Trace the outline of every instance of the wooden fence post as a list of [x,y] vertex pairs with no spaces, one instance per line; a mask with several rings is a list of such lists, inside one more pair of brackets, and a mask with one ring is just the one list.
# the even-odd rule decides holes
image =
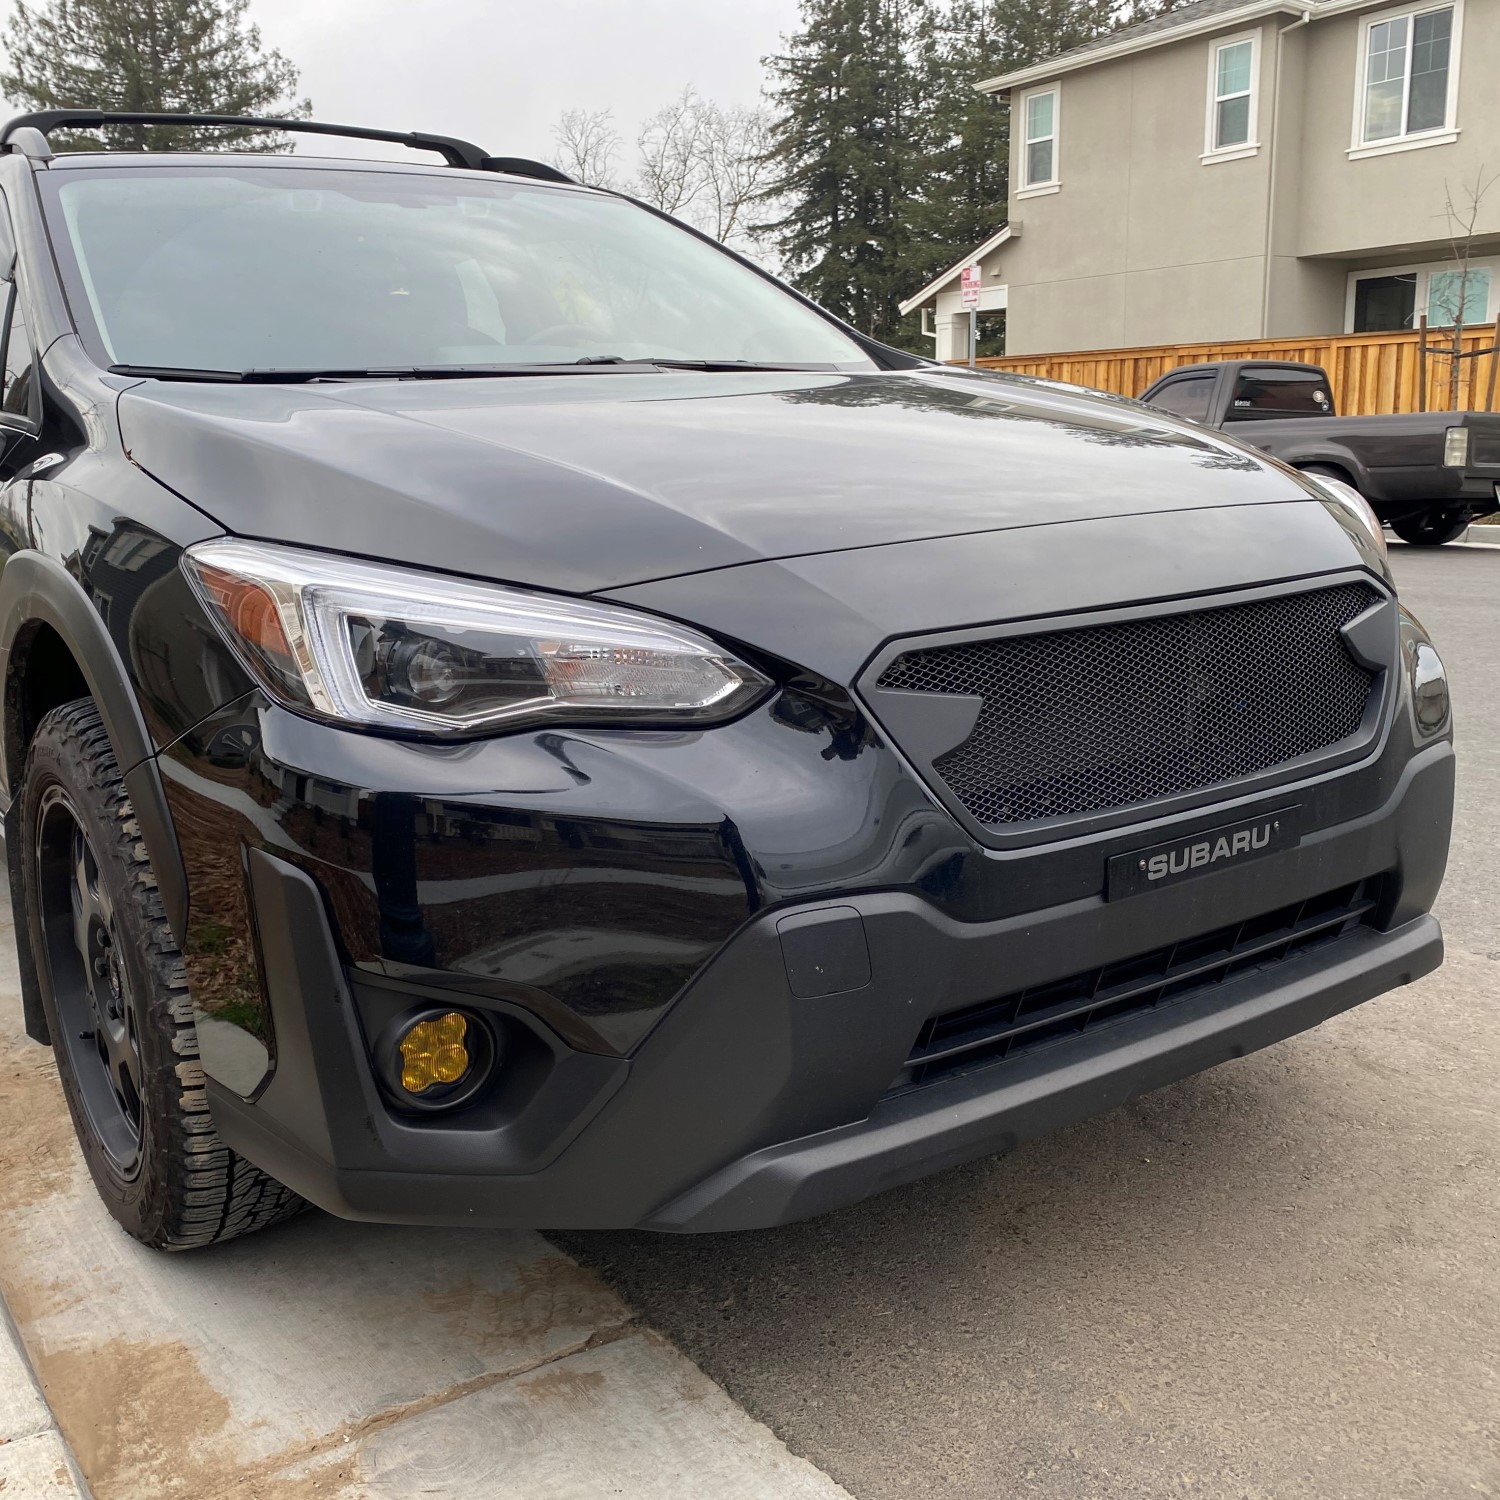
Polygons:
[[1424,413],[1427,409],[1428,364],[1427,359],[1427,317],[1423,313],[1418,319],[1419,339],[1418,383],[1418,411]]
[[1485,411],[1493,410],[1496,391],[1497,364],[1500,364],[1500,318],[1497,318],[1494,328],[1489,365],[1489,372],[1485,404]]

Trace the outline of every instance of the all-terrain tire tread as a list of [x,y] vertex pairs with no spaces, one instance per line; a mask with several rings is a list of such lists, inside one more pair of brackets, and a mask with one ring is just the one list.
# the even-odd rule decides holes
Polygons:
[[178,1250],[200,1248],[277,1224],[298,1214],[306,1205],[298,1195],[226,1147],[216,1133],[210,1116],[185,963],[169,924],[131,802],[98,710],[91,699],[80,699],[52,710],[38,727],[27,764],[28,776],[40,745],[48,742],[75,765],[80,792],[93,798],[103,826],[114,833],[114,849],[95,851],[101,864],[112,854],[126,877],[126,890],[146,932],[141,954],[149,979],[149,995],[140,997],[144,1025],[160,1027],[174,1067],[159,1069],[163,1095],[152,1115],[164,1128],[151,1143],[141,1170],[157,1177],[150,1187],[151,1212],[136,1236],[159,1249]]

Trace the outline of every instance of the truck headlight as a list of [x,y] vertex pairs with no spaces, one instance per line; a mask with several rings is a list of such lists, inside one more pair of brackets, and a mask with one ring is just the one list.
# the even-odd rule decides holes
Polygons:
[[455,737],[546,721],[599,724],[717,722],[739,713],[771,687],[768,679],[715,643],[685,627],[612,605],[447,577],[323,553],[224,538],[195,545],[184,554],[183,565],[198,594],[254,675],[285,706],[329,721],[389,731]]
[[1464,468],[1468,464],[1469,446],[1469,428],[1461,426],[1446,429],[1444,439],[1443,466]]

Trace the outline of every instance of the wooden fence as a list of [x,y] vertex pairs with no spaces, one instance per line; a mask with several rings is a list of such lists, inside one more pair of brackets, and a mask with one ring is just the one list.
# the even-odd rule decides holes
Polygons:
[[[1330,375],[1337,411],[1351,415],[1419,411],[1420,333],[1415,331],[1173,345],[1041,355],[980,358],[981,367],[1061,380],[1135,397],[1164,373],[1180,365],[1228,359],[1258,359],[1296,361],[1323,366]],[[1492,373],[1500,354],[1492,352],[1500,341],[1499,323],[1466,329],[1462,340],[1467,357],[1460,359],[1457,409],[1487,409],[1500,400]],[[1451,355],[1435,351],[1434,345],[1452,347],[1448,334],[1428,333],[1426,409],[1447,410],[1455,405],[1450,399]]]

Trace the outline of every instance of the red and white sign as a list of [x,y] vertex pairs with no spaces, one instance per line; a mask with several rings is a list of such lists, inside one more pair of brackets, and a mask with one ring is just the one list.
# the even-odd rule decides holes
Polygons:
[[961,286],[962,304],[965,309],[977,309],[980,301],[982,275],[980,265],[970,265],[963,268],[961,275]]

